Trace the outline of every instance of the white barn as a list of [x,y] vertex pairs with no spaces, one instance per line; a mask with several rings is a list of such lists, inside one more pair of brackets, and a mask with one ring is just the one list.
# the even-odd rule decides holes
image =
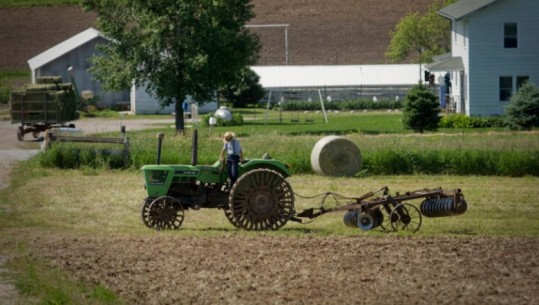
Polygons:
[[450,94],[456,105],[457,112],[470,115],[485,116],[503,114],[511,96],[525,80],[539,84],[539,1],[533,0],[462,0],[440,10],[438,14],[451,20],[452,24],[451,43],[451,53],[426,67],[430,71],[450,72],[452,85]]

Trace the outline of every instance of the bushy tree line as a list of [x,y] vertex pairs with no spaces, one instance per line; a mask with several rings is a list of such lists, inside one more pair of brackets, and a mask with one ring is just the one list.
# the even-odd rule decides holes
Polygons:
[[[358,110],[370,110],[393,109],[402,109],[402,102],[398,101],[385,100],[375,101],[369,100],[363,99],[365,100],[353,100],[337,102],[327,103],[324,106],[326,110],[339,110],[343,111]],[[297,101],[288,101],[282,104],[283,110],[288,111],[303,111],[307,110],[310,111],[321,110],[321,106],[319,102]]]
[[477,117],[458,114],[442,117],[439,114],[439,105],[436,96],[429,91],[425,86],[420,84],[411,89],[406,96],[403,105],[403,123],[406,128],[421,132],[428,130],[434,131],[438,128],[466,128],[507,127],[516,130],[529,130],[535,127],[539,127],[539,90],[532,82],[527,82],[512,96],[510,104],[506,107],[506,116]]

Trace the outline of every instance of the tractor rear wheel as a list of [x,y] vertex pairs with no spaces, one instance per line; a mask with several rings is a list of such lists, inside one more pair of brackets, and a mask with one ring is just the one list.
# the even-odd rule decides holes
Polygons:
[[223,208],[225,216],[230,223],[237,228],[241,228],[241,227],[234,217],[234,216],[231,209],[228,207]]
[[267,169],[256,169],[248,172],[242,175],[232,187],[229,197],[229,206],[235,223],[247,230],[275,230],[285,225],[292,217],[295,213],[294,204],[294,194],[290,185],[281,174],[275,171]]
[[152,201],[148,204],[148,200],[143,204],[142,211],[142,218],[144,223],[149,227],[157,230],[170,229],[179,229],[183,223],[184,217],[184,209],[178,200],[169,196],[162,196]]

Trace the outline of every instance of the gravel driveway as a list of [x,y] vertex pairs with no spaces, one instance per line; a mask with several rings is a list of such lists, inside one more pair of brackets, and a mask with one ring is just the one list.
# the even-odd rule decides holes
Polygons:
[[[40,142],[33,140],[31,134],[27,134],[23,142],[18,141],[16,136],[17,132],[18,124],[13,124],[9,121],[0,121],[0,189],[7,187],[9,182],[9,175],[11,167],[15,163],[19,161],[26,160],[38,153],[40,148]],[[171,126],[175,123],[173,118],[167,119],[156,119],[152,120],[144,119],[130,120],[90,119],[79,120],[74,122],[76,126],[85,134],[89,134],[113,131],[119,131],[121,124],[125,126],[127,131],[134,130],[139,130],[152,127],[158,124],[170,124]]]

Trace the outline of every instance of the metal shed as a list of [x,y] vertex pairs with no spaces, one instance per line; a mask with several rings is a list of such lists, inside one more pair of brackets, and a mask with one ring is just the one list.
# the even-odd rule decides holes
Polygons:
[[76,85],[79,92],[86,90],[92,91],[94,95],[98,97],[98,103],[103,106],[110,107],[117,105],[119,103],[129,103],[129,90],[118,92],[109,92],[102,89],[100,82],[94,80],[88,70],[90,66],[88,59],[98,52],[96,48],[96,44],[106,44],[111,42],[97,30],[93,28],[88,29],[60,43],[32,58],[28,60],[31,71],[32,79],[32,83],[35,83],[37,77],[44,76],[61,76],[65,82],[69,82],[69,76],[67,70],[69,66],[73,67]]

